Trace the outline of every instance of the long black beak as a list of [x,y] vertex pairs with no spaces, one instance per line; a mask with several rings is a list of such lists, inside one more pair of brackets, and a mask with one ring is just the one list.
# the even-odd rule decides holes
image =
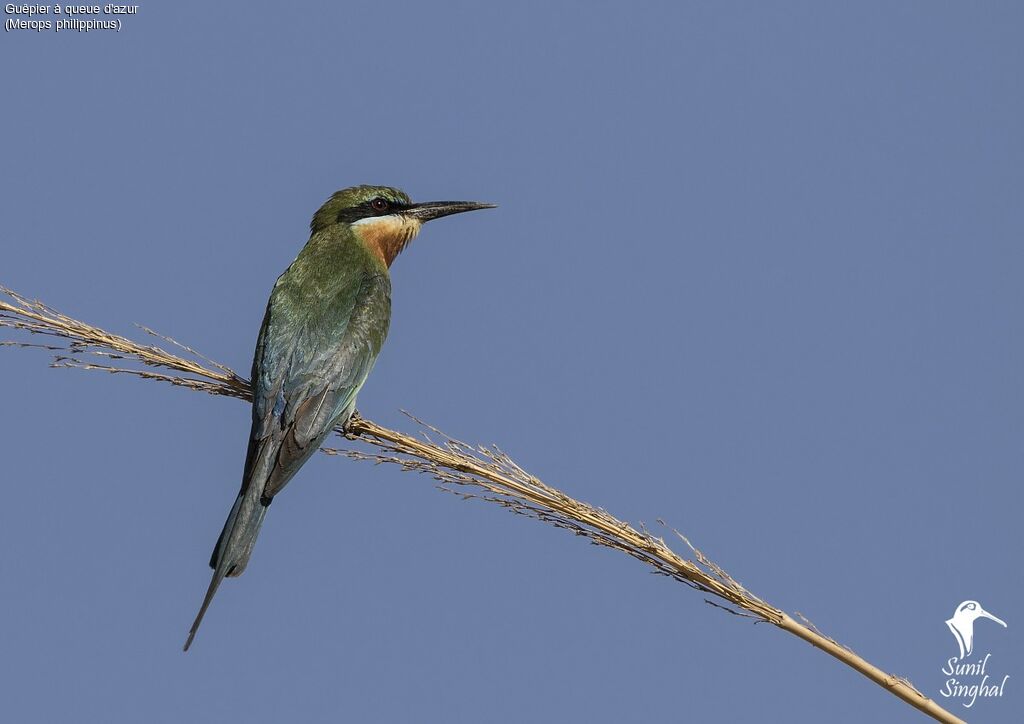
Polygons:
[[496,208],[495,204],[477,202],[455,201],[443,201],[439,202],[428,202],[411,204],[402,211],[403,215],[425,222],[454,214],[483,209]]

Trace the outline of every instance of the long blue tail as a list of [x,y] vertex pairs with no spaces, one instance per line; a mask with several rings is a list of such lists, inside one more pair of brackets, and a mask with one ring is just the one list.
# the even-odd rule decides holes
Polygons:
[[247,564],[262,525],[269,503],[265,504],[261,499],[257,488],[262,486],[249,485],[247,489],[239,494],[230,512],[213,552],[210,563],[214,570],[212,578],[201,607],[193,623],[183,650],[188,651],[209,606],[220,584],[225,577],[233,577],[241,575]]

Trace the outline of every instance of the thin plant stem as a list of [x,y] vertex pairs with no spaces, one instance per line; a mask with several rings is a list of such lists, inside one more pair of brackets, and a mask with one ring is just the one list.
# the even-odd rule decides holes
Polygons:
[[[409,414],[420,430],[420,437],[392,430],[356,414],[338,435],[367,443],[372,451],[326,448],[322,452],[382,464],[395,464],[403,470],[428,474],[442,489],[467,498],[481,499],[571,532],[601,546],[618,550],[652,567],[654,571],[714,597],[705,601],[735,614],[774,625],[837,659],[920,711],[943,723],[963,722],[916,689],[907,679],[887,673],[820,631],[798,613],[799,621],[753,594],[701,552],[681,533],[674,531],[688,553],[688,557],[675,552],[662,538],[618,519],[602,509],[576,499],[530,475],[497,446],[474,446],[451,437]],[[251,401],[250,382],[229,368],[204,357],[191,348],[142,326],[141,330],[177,349],[180,354],[152,345],[141,344],[70,317],[37,300],[30,300],[1,285],[0,327],[27,333],[29,339],[0,341],[0,346],[43,349],[54,353],[51,366],[102,371],[160,381],[198,391]]]

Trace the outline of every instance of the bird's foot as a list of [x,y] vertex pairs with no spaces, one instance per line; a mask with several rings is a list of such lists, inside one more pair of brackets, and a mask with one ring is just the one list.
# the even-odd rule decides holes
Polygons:
[[356,424],[361,418],[360,414],[355,409],[344,424],[341,427],[342,432],[346,439],[353,440],[358,439],[359,435],[355,430],[356,428]]

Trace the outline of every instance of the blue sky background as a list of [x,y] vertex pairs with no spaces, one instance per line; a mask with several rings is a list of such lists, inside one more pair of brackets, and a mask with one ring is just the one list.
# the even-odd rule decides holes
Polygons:
[[[976,722],[1012,722],[1024,706],[1022,543],[1024,176],[1023,9],[1016,3],[363,3],[180,2],[144,2],[120,34],[6,33],[0,41],[4,79],[1,282],[118,333],[142,322],[245,372],[271,284],[307,239],[308,218],[333,190],[360,182],[399,185],[419,200],[465,198],[498,202],[501,209],[432,223],[395,265],[392,334],[358,405],[369,418],[408,430],[402,407],[466,440],[498,443],[542,479],[633,522],[667,520],[768,602],[809,616],[822,630],[937,698],[955,643],[943,623],[963,599],[976,599],[1010,626],[977,625],[992,674],[1011,674],[1004,698],[952,709]],[[225,583],[190,654],[179,650],[208,581],[207,558],[237,489],[250,421],[244,404],[129,379],[47,368],[43,353],[2,351],[0,559],[0,713],[5,721],[205,722],[468,721],[923,721],[921,714],[802,642],[711,608],[692,590],[651,574],[638,562],[480,502],[461,502],[400,471],[317,455],[276,502],[245,577]]]

